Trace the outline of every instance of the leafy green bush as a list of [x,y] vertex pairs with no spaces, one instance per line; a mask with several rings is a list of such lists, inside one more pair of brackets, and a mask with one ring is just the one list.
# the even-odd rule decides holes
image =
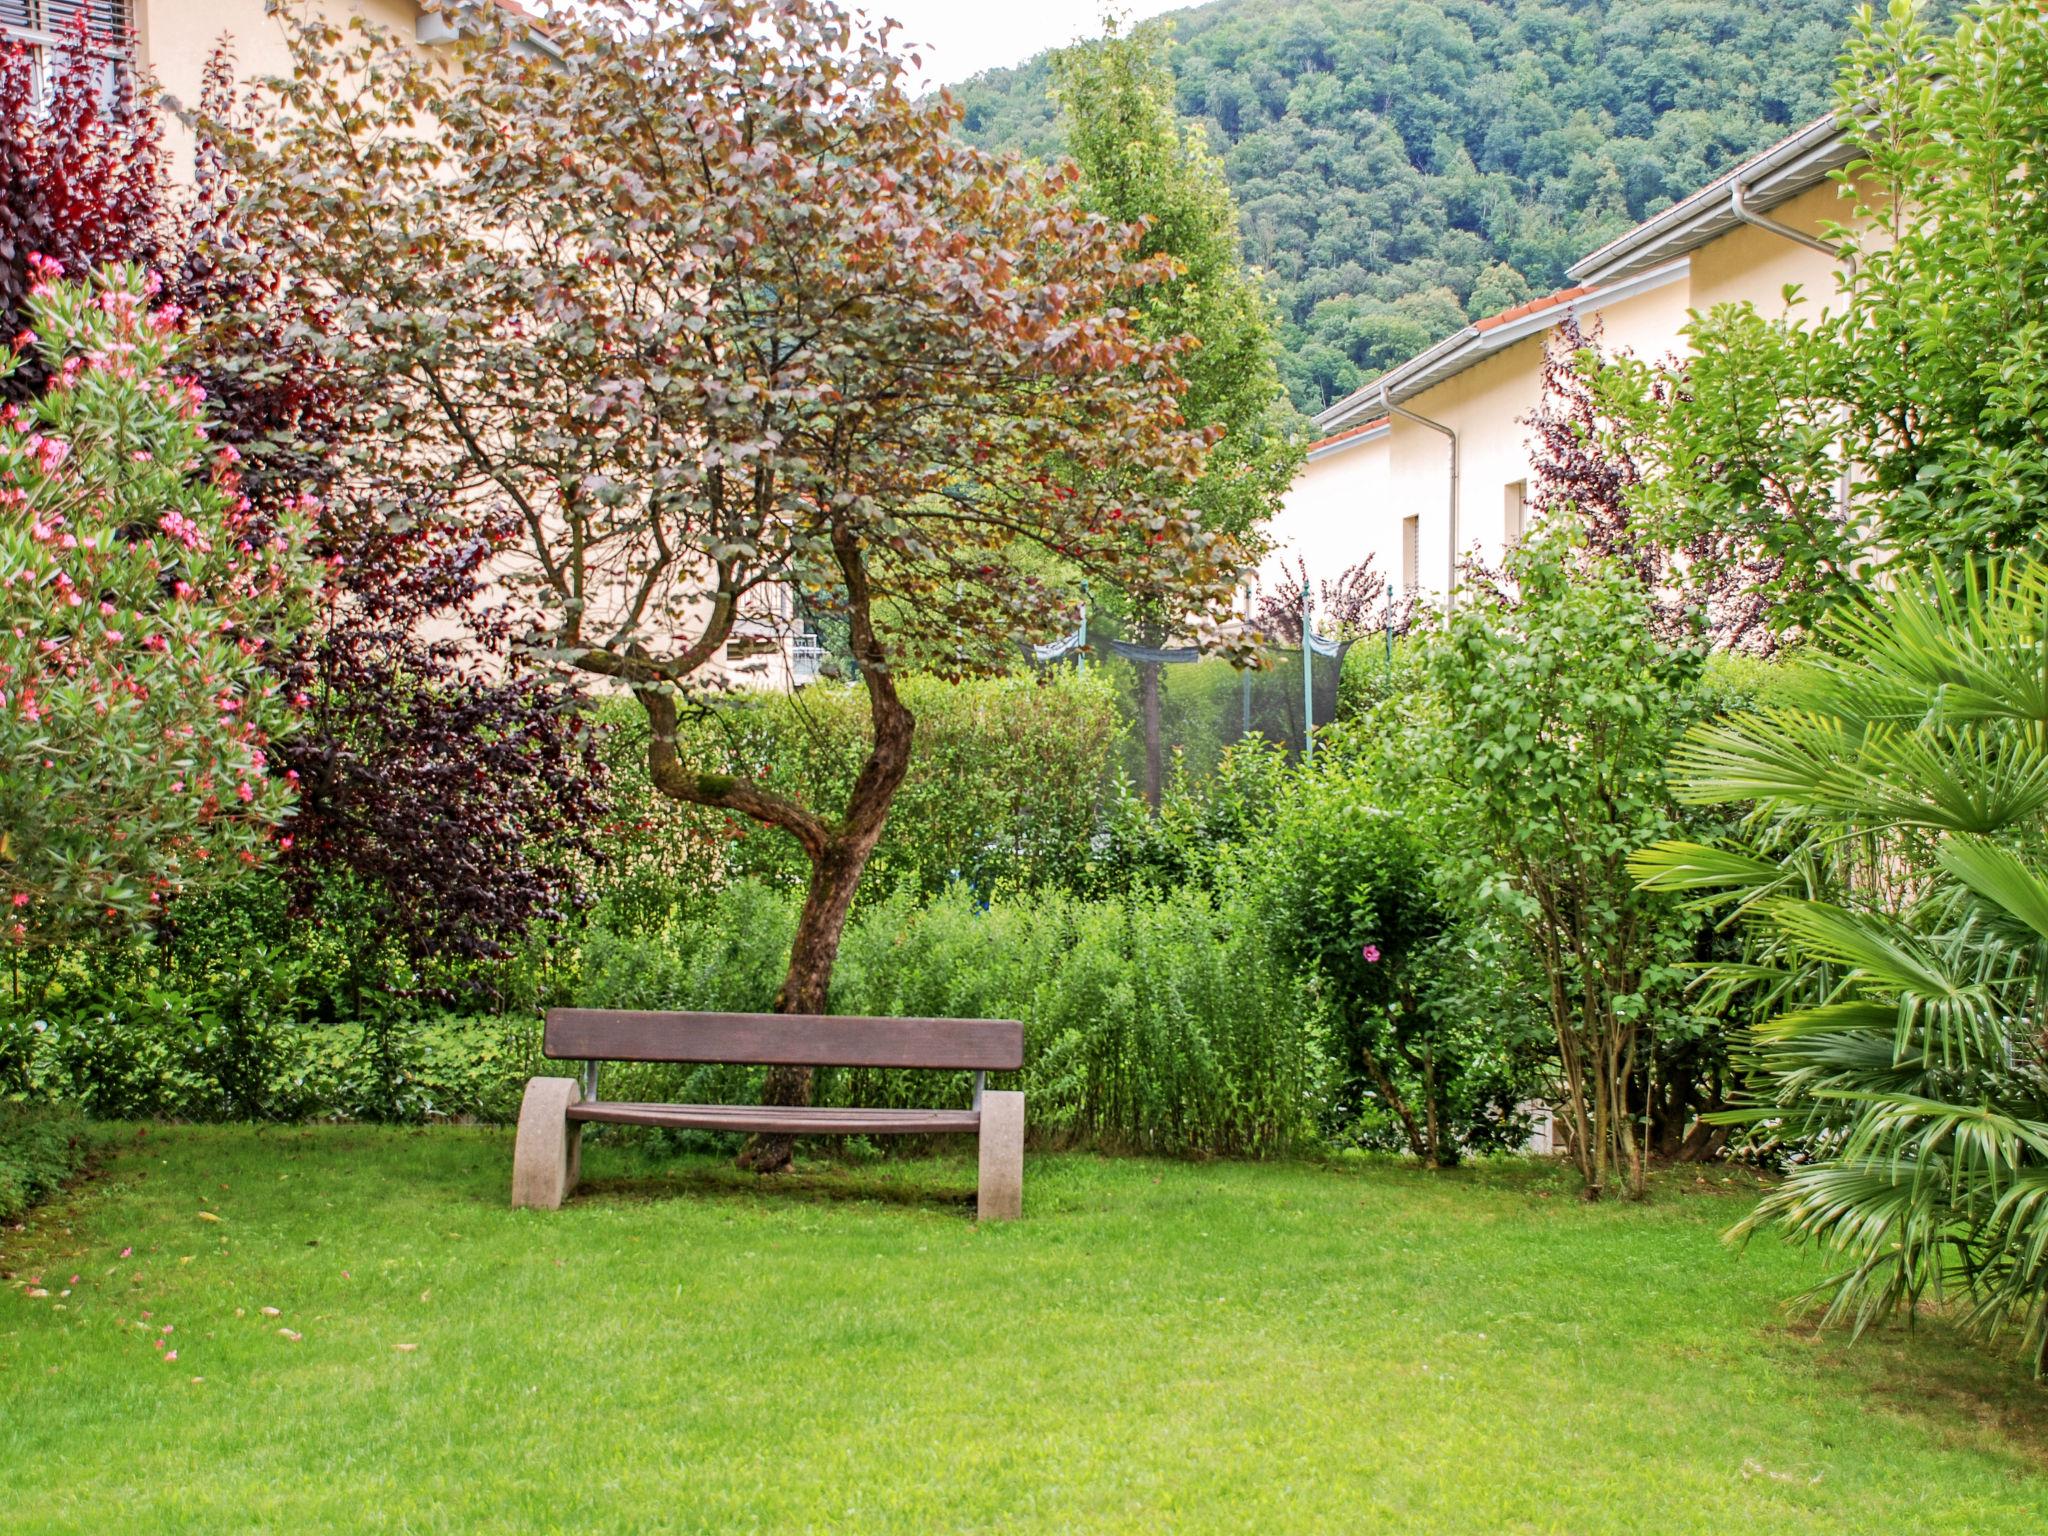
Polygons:
[[1128,780],[1119,776],[1105,802],[1102,824],[1086,867],[1082,888],[1093,894],[1212,886],[1227,849],[1258,835],[1267,827],[1290,788],[1290,773],[1283,748],[1252,735],[1222,750],[1211,773],[1197,777],[1180,758],[1156,814]]
[[[917,718],[910,774],[892,805],[886,829],[871,861],[863,889],[878,895],[901,887],[930,895],[959,880],[979,891],[1077,884],[1087,860],[1120,729],[1112,690],[1100,678],[1051,673],[955,683],[917,676],[902,682],[903,698]],[[629,705],[606,706],[617,811],[611,839],[605,921],[612,926],[650,932],[732,879],[756,878],[782,889],[801,889],[810,871],[801,850],[784,834],[725,814],[666,801],[645,785],[646,722]],[[726,700],[685,718],[681,751],[699,772],[757,778],[765,787],[828,811],[842,805],[868,747],[867,697],[856,685],[822,682],[789,695],[753,694]]]
[[[1018,1018],[1026,1028],[1026,1065],[1019,1078],[1035,1135],[1109,1147],[1172,1152],[1271,1153],[1311,1139],[1330,1078],[1323,1016],[1266,945],[1265,930],[1232,900],[1197,890],[1090,901],[1061,894],[1000,898],[985,906],[956,885],[927,903],[902,890],[855,915],[842,948],[831,1005],[840,1013]],[[762,1010],[771,1003],[794,919],[794,897],[745,882],[662,935],[593,936],[578,1001],[593,1006]],[[814,1087],[820,1102],[877,1106],[968,1102],[971,1078],[864,1069],[821,1072]],[[619,1065],[605,1068],[606,1095],[749,1100],[758,1090],[758,1071],[740,1068]]]
[[0,1091],[77,1107],[98,1119],[291,1120],[326,1116],[410,1122],[434,1119],[506,1120],[515,1116],[524,1079],[540,1069],[538,1020],[450,1016],[324,1024],[278,1019],[225,1019],[215,999],[152,989],[134,1001],[0,1014]]
[[1665,1021],[1686,1014],[1683,965],[1691,959],[1698,924],[1675,903],[1637,888],[1625,868],[1629,854],[1677,831],[1683,820],[1666,779],[1665,754],[1703,708],[1701,652],[1663,644],[1650,623],[1649,597],[1631,572],[1552,533],[1527,540],[1509,559],[1515,592],[1476,592],[1423,646],[1429,690],[1399,746],[1446,860],[1448,884],[1474,900],[1538,970],[1564,1089],[1555,1098],[1589,1199],[1597,1199],[1615,1177],[1640,1196],[1645,1176],[1635,1090]]
[[1444,1166],[1456,1163],[1463,1148],[1484,1150],[1526,1142],[1529,1126],[1517,1105],[1534,1090],[1539,1031],[1525,1004],[1497,995],[1491,1008],[1474,1004],[1494,970],[1480,956],[1492,937],[1475,915],[1449,898],[1439,857],[1401,809],[1391,807],[1367,775],[1339,755],[1330,754],[1297,779],[1269,835],[1241,855],[1275,950],[1315,984],[1332,1012],[1343,1082],[1331,1106],[1337,1138],[1371,1143],[1390,1131],[1418,1157]]
[[82,1168],[88,1152],[85,1120],[74,1110],[60,1110],[0,1103],[0,1223],[18,1222],[29,1209]]

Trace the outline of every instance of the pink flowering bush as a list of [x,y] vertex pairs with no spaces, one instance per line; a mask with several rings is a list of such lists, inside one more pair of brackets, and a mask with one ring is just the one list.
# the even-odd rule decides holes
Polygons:
[[0,342],[0,381],[17,371],[28,353],[49,382],[34,401],[0,408],[0,930],[16,944],[39,945],[87,926],[146,916],[174,894],[263,859],[294,799],[289,778],[266,772],[266,753],[294,719],[294,703],[264,659],[277,637],[290,635],[308,615],[314,569],[303,553],[306,506],[256,511],[239,489],[236,450],[208,443],[202,389],[179,372],[179,317],[172,307],[151,308],[154,286],[137,268],[113,268],[89,284],[63,280],[55,263],[41,262],[27,302],[27,329]]

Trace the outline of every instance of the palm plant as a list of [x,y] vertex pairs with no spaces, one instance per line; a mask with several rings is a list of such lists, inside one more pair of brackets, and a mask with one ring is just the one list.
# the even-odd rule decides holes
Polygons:
[[1749,1045],[1755,1100],[1749,1111],[1810,1150],[1737,1232],[1775,1227],[1840,1254],[1846,1265],[1816,1289],[1829,1321],[1870,1319],[1926,1300],[1956,1299],[1966,1322],[1989,1333],[2017,1325],[2038,1375],[2048,1364],[2048,844],[2048,566],[2030,559],[1904,579],[1878,602],[1828,620],[1766,704],[1694,730],[1672,760],[1679,797],[1694,804],[1750,802],[1741,849],[1672,842],[1643,851],[1631,864],[1640,882],[1721,909],[1751,937],[1751,960],[1717,978],[1726,987],[1752,986],[1765,1004]]

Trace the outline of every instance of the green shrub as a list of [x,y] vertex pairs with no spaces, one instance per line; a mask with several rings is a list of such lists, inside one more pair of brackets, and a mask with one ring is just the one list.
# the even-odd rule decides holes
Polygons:
[[[1017,1018],[1026,1026],[1026,1065],[1019,1075],[1034,1135],[1049,1139],[1134,1150],[1264,1154],[1310,1139],[1327,1092],[1328,1062],[1323,1017],[1266,947],[1263,929],[1230,901],[1198,890],[1093,901],[1051,893],[979,903],[965,886],[954,886],[927,903],[904,890],[867,906],[850,924],[833,984],[833,1011],[854,1014]],[[661,935],[592,936],[578,1001],[591,1006],[759,1010],[771,1004],[794,919],[794,897],[744,882]],[[972,1077],[865,1069],[821,1071],[814,1087],[820,1102],[878,1107],[968,1103]],[[618,1065],[605,1068],[606,1096],[750,1101],[759,1091],[757,1069]]]
[[84,1120],[75,1110],[61,1110],[0,1103],[0,1223],[18,1222],[31,1207],[63,1184],[84,1165],[88,1152],[87,1131]]
[[1463,1149],[1487,1150],[1526,1142],[1529,1124],[1516,1105],[1536,1089],[1537,1021],[1511,996],[1478,1000],[1494,970],[1480,956],[1490,946],[1484,926],[1446,897],[1439,859],[1403,810],[1389,804],[1367,775],[1333,753],[1296,779],[1268,837],[1244,849],[1241,862],[1276,951],[1309,978],[1330,1007],[1343,1082],[1331,1106],[1333,1139],[1374,1144],[1390,1137],[1427,1161],[1453,1165]]
[[1441,888],[1514,954],[1513,971],[1536,973],[1533,995],[1546,1012],[1557,1068],[1552,1097],[1590,1200],[1618,1182],[1634,1197],[1644,1190],[1643,1089],[1659,1049],[1698,1040],[1706,1023],[1685,991],[1701,925],[1670,899],[1638,889],[1626,870],[1628,856],[1684,825],[1665,772],[1666,752],[1707,705],[1701,650],[1665,643],[1653,623],[1652,600],[1629,567],[1585,552],[1567,527],[1525,540],[1508,560],[1513,589],[1473,589],[1450,617],[1421,635],[1421,689],[1399,692],[1344,730],[1344,750],[1390,789],[1436,850]]
[[436,1016],[335,1024],[223,1018],[212,1001],[152,989],[135,1002],[0,1015],[0,1058],[7,1063],[3,1089],[37,1101],[70,1104],[99,1119],[294,1120],[328,1116],[406,1123],[442,1119],[507,1120],[515,1116],[525,1078],[542,1069],[536,1018]]
[[[1077,884],[1089,855],[1119,730],[1113,693],[1101,679],[1064,672],[953,683],[922,676],[904,680],[903,695],[917,719],[912,766],[868,868],[863,890],[876,895],[903,888],[930,895],[959,880],[979,891]],[[605,923],[625,931],[652,932],[730,880],[753,878],[784,890],[803,887],[809,863],[785,834],[719,812],[666,801],[645,784],[646,724],[636,706],[622,701],[604,707],[617,817],[607,849]],[[686,718],[681,751],[698,771],[751,777],[805,804],[835,810],[842,805],[868,747],[867,700],[859,685],[821,682],[792,694],[749,694],[722,701]]]
[[1272,1154],[1311,1140],[1328,1093],[1329,1059],[1324,1015],[1267,947],[1263,929],[1240,904],[1186,889],[1155,900],[1131,897],[1069,906],[1058,971],[1052,985],[1039,989],[1026,1016],[1032,1115],[1043,1128],[1098,1144],[1134,1150]]
[[1092,894],[1212,886],[1227,850],[1260,835],[1270,824],[1294,782],[1283,747],[1254,734],[1222,750],[1210,774],[1196,776],[1179,757],[1156,814],[1127,779],[1118,779],[1107,802],[1083,886]]

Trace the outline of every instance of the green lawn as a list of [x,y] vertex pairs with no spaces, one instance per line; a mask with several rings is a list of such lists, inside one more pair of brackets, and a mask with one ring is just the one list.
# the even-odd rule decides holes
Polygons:
[[878,1164],[760,1184],[704,1160],[665,1165],[596,1147],[584,1193],[558,1214],[507,1210],[508,1134],[325,1127],[124,1130],[106,1175],[0,1243],[0,1523],[11,1531],[1221,1531],[2029,1533],[2048,1528],[2048,1391],[1934,1326],[1848,1344],[1795,1327],[1778,1301],[1815,1272],[1809,1258],[1766,1243],[1738,1255],[1717,1236],[1743,1208],[1739,1186],[1673,1179],[1647,1208],[1579,1206],[1560,1172],[1521,1163],[1433,1175],[1394,1165],[1211,1165],[1038,1156],[1027,1166],[1027,1221],[983,1230],[970,1223],[966,1162]]

